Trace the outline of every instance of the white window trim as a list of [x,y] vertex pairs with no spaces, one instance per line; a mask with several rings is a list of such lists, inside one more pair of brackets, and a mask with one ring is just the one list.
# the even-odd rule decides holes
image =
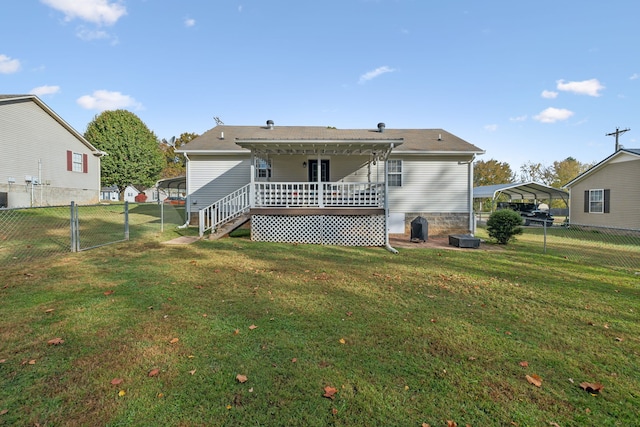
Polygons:
[[[603,189],[590,189],[589,192],[589,213],[599,214],[603,214],[604,212],[605,196],[605,190]],[[592,209],[593,203],[598,203],[598,201],[594,201],[592,198],[592,194],[594,194],[597,192],[601,193],[600,194],[600,198],[599,202],[601,207],[599,211],[595,210]]]
[[[399,159],[389,159],[387,160],[388,164],[387,167],[388,171],[386,179],[389,187],[403,187],[404,183],[404,165],[403,160]],[[400,172],[391,172],[390,169],[390,162],[399,162],[400,166]],[[389,178],[391,175],[395,175],[393,176],[399,175],[400,177],[400,185],[392,185],[390,182]]]
[[83,155],[82,153],[72,152],[72,171],[74,172],[78,172],[82,173],[84,170],[83,159]]

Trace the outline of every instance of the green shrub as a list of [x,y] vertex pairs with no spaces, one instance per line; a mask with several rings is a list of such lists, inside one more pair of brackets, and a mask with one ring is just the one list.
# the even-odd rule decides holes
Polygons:
[[522,218],[519,213],[509,209],[503,209],[492,213],[487,222],[487,231],[490,237],[496,239],[499,244],[507,244],[515,235],[522,234],[523,231],[521,227],[522,223]]

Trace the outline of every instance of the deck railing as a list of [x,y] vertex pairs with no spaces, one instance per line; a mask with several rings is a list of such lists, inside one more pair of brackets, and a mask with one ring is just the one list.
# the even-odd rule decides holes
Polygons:
[[[206,231],[214,230],[219,226],[236,218],[248,211],[250,207],[265,208],[273,207],[298,208],[329,208],[346,207],[353,208],[364,207],[384,208],[384,183],[347,183],[331,182],[327,183],[291,182],[255,182],[253,193],[250,183],[199,211],[199,232],[202,237]],[[323,191],[318,191],[319,186]]]
[[255,207],[384,207],[384,183],[344,183],[336,182],[319,184],[323,192],[318,191],[319,183],[265,182],[255,183]]

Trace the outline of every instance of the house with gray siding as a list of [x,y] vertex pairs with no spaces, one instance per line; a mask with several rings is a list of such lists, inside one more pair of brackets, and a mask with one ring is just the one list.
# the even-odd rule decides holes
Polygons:
[[7,207],[23,207],[65,205],[73,201],[79,204],[97,203],[100,195],[100,157],[104,154],[98,150],[35,95],[0,95],[0,145],[2,152],[0,159],[0,203]]
[[570,193],[569,217],[572,224],[586,225],[636,230],[640,230],[640,149],[630,149],[620,148],[613,154],[575,178],[564,186]]
[[338,129],[331,127],[293,126],[276,126],[271,120],[264,126],[237,126],[219,125],[176,150],[187,157],[186,176],[187,210],[192,223],[197,222],[202,233],[215,230],[238,217],[250,220],[252,240],[361,246],[388,246],[388,234],[409,234],[411,221],[420,216],[428,221],[428,235],[445,235],[451,233],[467,233],[473,231],[473,161],[483,150],[442,129],[389,129],[382,123],[370,129]]

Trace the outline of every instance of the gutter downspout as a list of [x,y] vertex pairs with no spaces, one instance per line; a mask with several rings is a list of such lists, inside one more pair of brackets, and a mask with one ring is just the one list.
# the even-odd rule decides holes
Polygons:
[[185,203],[186,222],[184,224],[177,227],[179,229],[186,229],[190,225],[191,211],[191,205],[190,201],[191,197],[189,190],[188,182],[189,178],[189,170],[190,160],[188,157],[187,153],[183,153],[183,154],[187,161],[186,164],[185,176],[187,197]]
[[469,161],[459,161],[458,163],[459,165],[466,164],[468,167],[468,208],[469,218],[468,227],[470,232],[472,236],[475,235],[475,219],[473,211],[473,163],[475,159],[475,153]]
[[385,249],[394,254],[398,254],[398,251],[390,245],[389,240],[389,221],[388,182],[388,159],[390,155],[391,151],[394,147],[394,145],[392,142],[390,147],[384,159],[384,196],[385,194],[384,202],[385,224]]

